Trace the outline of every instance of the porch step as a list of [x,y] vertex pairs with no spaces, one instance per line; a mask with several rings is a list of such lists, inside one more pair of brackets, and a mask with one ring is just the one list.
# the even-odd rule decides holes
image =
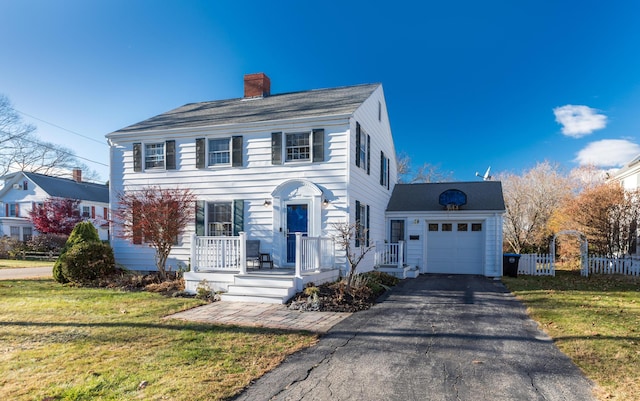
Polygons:
[[234,283],[229,285],[226,293],[221,294],[221,301],[276,303],[284,304],[296,293],[294,277],[289,275],[276,276],[270,275],[250,274],[252,275],[238,275],[234,276]]
[[242,295],[225,293],[221,295],[221,301],[226,302],[247,302],[266,303],[281,304],[285,304],[290,297],[285,298],[281,297],[258,296]]

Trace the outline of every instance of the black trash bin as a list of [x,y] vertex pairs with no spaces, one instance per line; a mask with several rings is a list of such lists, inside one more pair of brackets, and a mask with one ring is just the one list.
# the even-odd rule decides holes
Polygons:
[[511,277],[517,277],[518,271],[518,266],[519,260],[521,255],[513,253],[504,253],[503,256],[503,275]]

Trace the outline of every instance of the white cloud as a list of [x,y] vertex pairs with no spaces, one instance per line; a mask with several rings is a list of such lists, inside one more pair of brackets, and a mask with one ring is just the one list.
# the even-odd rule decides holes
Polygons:
[[581,165],[593,165],[597,167],[619,167],[630,161],[640,154],[640,145],[627,140],[619,139],[613,139],[611,140],[602,140],[589,143],[586,147],[579,151],[575,160]]
[[562,133],[567,136],[578,138],[590,134],[594,131],[605,127],[607,122],[607,118],[604,114],[599,114],[597,110],[583,105],[564,105],[566,106],[557,107],[553,109],[554,114],[558,123],[562,125]]

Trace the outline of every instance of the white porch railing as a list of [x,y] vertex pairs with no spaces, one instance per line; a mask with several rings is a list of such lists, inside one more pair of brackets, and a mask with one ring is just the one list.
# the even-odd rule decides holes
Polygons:
[[583,272],[583,275],[593,274],[591,273],[600,274],[617,274],[639,276],[640,274],[640,259],[628,256],[618,257],[610,257],[594,255],[588,255],[588,272]]
[[542,276],[555,276],[554,258],[549,254],[522,254],[520,257],[518,267],[518,274]]
[[205,270],[236,271],[240,271],[244,269],[246,272],[246,246],[241,246],[246,243],[246,235],[242,233],[239,237],[217,236],[192,236],[191,257],[191,265],[194,272]]
[[401,268],[404,266],[404,241],[400,241],[397,243],[386,243],[382,241],[377,241],[375,247],[374,254],[375,264],[376,266],[385,265],[392,265]]
[[305,237],[300,233],[296,233],[296,252],[295,271],[296,277],[302,277],[303,274],[324,269],[334,268],[335,264],[335,242],[332,238],[326,237]]
[[[242,232],[237,237],[221,236],[192,236],[191,259],[191,270],[195,272],[210,271],[219,271],[233,273],[246,274],[247,270],[246,255],[246,233]],[[304,274],[315,272],[325,269],[335,268],[335,243],[332,237],[303,237],[301,233],[296,233],[295,275],[300,278]]]

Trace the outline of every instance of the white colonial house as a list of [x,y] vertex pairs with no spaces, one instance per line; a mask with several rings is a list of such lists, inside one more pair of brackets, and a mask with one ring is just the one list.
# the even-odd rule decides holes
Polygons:
[[[111,167],[110,192],[113,208],[121,191],[132,191],[149,186],[190,189],[198,197],[194,222],[176,242],[168,263],[173,269],[189,265],[190,270],[185,276],[188,291],[193,291],[204,280],[215,290],[226,290],[223,299],[257,300],[267,302],[284,302],[306,283],[334,280],[345,267],[344,253],[334,244],[335,224],[353,224],[357,221],[365,227],[370,245],[387,238],[385,211],[396,182],[396,156],[382,85],[370,84],[271,95],[269,77],[260,73],[244,76],[244,98],[188,104],[109,134]],[[118,238],[119,227],[114,222],[112,243],[117,262],[131,270],[154,270],[154,250],[144,243],[136,244]],[[359,268],[371,271],[376,258],[375,252],[369,252]],[[367,241],[358,241],[357,247],[367,246]]]
[[80,200],[78,213],[84,218],[92,222],[97,229],[101,239],[109,240],[109,188],[105,185],[82,181],[82,172],[76,168],[73,172],[73,179],[63,178],[28,172],[16,172],[2,177],[3,182],[0,191],[0,234],[23,241],[27,241],[33,236],[38,234],[30,220],[30,213],[34,205],[41,204],[48,198],[63,198]]

